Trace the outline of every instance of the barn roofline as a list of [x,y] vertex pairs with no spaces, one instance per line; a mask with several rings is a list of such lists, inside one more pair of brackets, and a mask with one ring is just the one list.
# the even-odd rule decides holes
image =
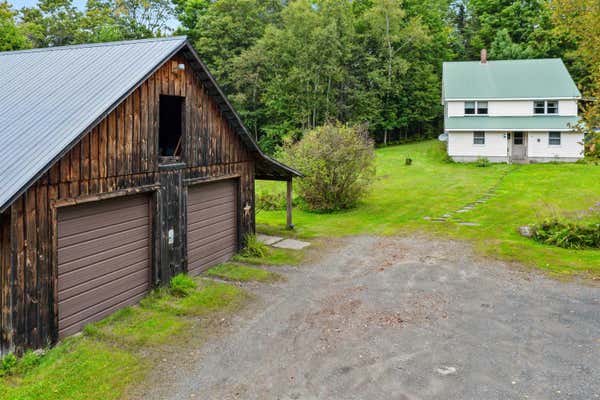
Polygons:
[[[245,145],[249,147],[258,157],[257,161],[261,161],[269,172],[257,177],[261,179],[290,180],[294,177],[301,177],[301,173],[265,155],[252,137],[229,101],[206,66],[201,60],[186,36],[168,38],[172,40],[181,39],[181,43],[163,58],[145,75],[128,89],[110,106],[103,111],[98,117],[81,132],[50,161],[42,168],[24,185],[18,190],[4,203],[0,207],[0,213],[4,212],[27,190],[47,172],[57,162],[61,159],[97,125],[112,112],[150,77],[155,73],[169,60],[177,54],[184,50],[184,56],[195,66],[195,70],[210,96],[215,99],[223,116],[240,136]],[[83,47],[108,45],[108,43],[83,45],[67,46],[61,48],[51,49],[57,51],[66,47]],[[34,49],[21,52],[48,51],[48,49]],[[137,41],[114,42],[114,45],[121,43],[133,43]],[[15,53],[15,52],[0,53],[0,54]]]

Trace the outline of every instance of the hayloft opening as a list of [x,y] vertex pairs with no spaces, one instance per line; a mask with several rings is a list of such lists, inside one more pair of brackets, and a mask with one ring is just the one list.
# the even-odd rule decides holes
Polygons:
[[182,150],[182,141],[184,125],[183,126],[184,119],[183,117],[185,98],[180,96],[160,95],[159,102],[160,111],[159,112],[159,156],[164,157],[180,157]]

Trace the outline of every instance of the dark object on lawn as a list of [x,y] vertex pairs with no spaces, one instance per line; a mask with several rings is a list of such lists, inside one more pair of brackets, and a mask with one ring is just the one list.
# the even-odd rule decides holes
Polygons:
[[554,219],[549,219],[533,227],[533,239],[541,243],[548,244],[571,249],[600,248],[600,223],[581,224],[570,222],[565,222]]
[[410,166],[412,163],[412,159],[410,158],[406,158],[405,163],[405,165]]

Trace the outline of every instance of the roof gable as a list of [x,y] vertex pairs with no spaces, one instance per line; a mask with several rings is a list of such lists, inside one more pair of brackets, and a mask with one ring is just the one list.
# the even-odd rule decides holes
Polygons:
[[561,59],[532,59],[530,60],[512,60],[490,61],[483,63],[478,61],[460,62],[444,62],[443,67],[443,100],[486,99],[541,99],[564,98],[580,98],[581,95]]
[[133,41],[71,46],[0,53],[0,87],[4,88],[0,96],[0,188],[0,211],[4,210],[23,191],[37,179],[86,133],[119,104],[149,76],[175,54],[185,48],[185,53],[210,95],[214,97],[223,115],[241,136],[244,143],[259,154],[264,168],[275,175],[299,175],[297,172],[265,156],[248,133],[241,120],[184,36]]

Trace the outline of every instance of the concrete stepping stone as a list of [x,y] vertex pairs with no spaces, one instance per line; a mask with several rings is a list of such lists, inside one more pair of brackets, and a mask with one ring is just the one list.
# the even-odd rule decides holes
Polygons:
[[450,213],[445,213],[447,214],[443,214],[442,217],[444,218],[448,218],[452,217],[452,214]]
[[258,241],[267,245],[272,245],[276,243],[280,242],[284,239],[281,237],[268,235],[262,234],[257,234],[256,236]]
[[479,223],[463,221],[461,222],[460,222],[457,224],[464,226],[480,226],[480,224]]
[[422,219],[427,220],[431,220],[431,217],[430,216],[426,216]]
[[447,222],[447,219],[445,218],[435,218],[430,221],[434,222]]
[[285,239],[271,245],[274,247],[286,249],[299,250],[305,249],[303,248],[310,246],[309,242],[300,241],[295,239]]
[[458,210],[455,212],[460,213],[465,213],[471,211],[468,209],[460,209],[462,210]]

